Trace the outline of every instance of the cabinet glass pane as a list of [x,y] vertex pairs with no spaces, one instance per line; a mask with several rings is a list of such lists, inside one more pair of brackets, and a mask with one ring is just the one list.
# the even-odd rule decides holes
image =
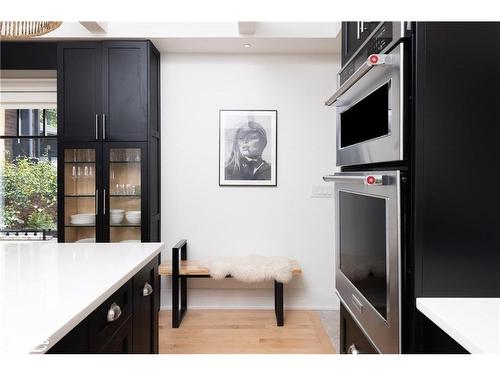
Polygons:
[[141,241],[141,148],[111,148],[109,157],[110,163],[109,169],[110,209],[109,213],[110,237],[110,242],[135,241]]
[[65,235],[65,242],[95,242],[96,208],[95,186],[96,186],[96,161],[95,149],[75,149],[64,149],[64,213]]

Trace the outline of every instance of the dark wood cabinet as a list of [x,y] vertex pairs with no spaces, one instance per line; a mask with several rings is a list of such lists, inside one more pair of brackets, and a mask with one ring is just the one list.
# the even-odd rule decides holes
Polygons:
[[141,270],[133,279],[133,299],[134,303],[133,320],[133,353],[145,353],[158,352],[158,335],[155,333],[158,332],[158,316],[159,306],[160,288],[158,270],[157,265],[153,262]]
[[[145,266],[98,307],[86,318],[51,348],[47,353],[56,354],[112,353],[135,353],[158,354],[158,317],[160,298],[160,288],[158,272],[158,266],[160,262],[160,254]],[[110,309],[113,311],[110,317]]]
[[143,42],[115,42],[104,42],[102,46],[102,58],[103,120],[103,139],[109,141],[146,141],[148,133],[148,63],[147,44]]
[[[58,143],[60,165],[58,172],[58,238],[58,242],[104,242],[139,241],[146,242],[160,240],[160,196],[161,192],[160,163],[160,54],[150,41],[107,41],[103,42],[82,42],[60,43],[58,47],[58,119],[60,129]],[[82,223],[78,221],[79,217],[95,214],[95,220]],[[135,214],[136,218],[129,219],[127,213]]]
[[99,117],[102,111],[101,100],[102,85],[100,80],[101,62],[101,44],[96,42],[79,42],[77,43],[63,43],[58,45],[58,134],[59,138],[68,141],[92,141],[98,139],[99,128]]
[[342,22],[342,35],[341,62],[342,68],[362,45],[373,31],[378,26],[380,22],[376,21],[370,21],[366,22],[362,21],[352,21],[348,22]]
[[64,141],[147,141],[151,131],[159,131],[159,118],[156,101],[159,97],[159,53],[150,41],[108,41],[104,42],[82,42],[60,43],[58,47],[58,123],[60,127],[59,138]]
[[358,325],[343,304],[341,304],[340,313],[340,354],[375,354],[379,352],[374,348]]

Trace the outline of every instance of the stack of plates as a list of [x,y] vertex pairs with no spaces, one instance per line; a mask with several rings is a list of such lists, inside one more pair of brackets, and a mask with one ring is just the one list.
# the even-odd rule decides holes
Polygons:
[[78,225],[94,225],[95,223],[95,214],[93,213],[83,213],[79,214],[71,215],[71,224]]
[[141,211],[127,211],[125,214],[125,216],[128,222],[132,224],[140,224],[141,222]]

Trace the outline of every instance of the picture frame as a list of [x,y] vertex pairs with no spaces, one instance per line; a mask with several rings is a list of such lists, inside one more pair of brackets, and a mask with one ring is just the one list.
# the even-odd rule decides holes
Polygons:
[[277,186],[277,110],[236,110],[220,109],[219,114],[219,186]]

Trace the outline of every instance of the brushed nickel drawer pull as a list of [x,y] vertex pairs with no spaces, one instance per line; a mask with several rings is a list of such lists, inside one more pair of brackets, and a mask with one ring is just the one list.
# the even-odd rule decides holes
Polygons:
[[144,297],[148,296],[152,294],[153,290],[152,286],[148,283],[146,282],[143,288],[143,295]]
[[107,321],[110,322],[116,321],[121,316],[122,312],[122,311],[119,305],[115,303],[113,303],[110,307],[107,314]]

